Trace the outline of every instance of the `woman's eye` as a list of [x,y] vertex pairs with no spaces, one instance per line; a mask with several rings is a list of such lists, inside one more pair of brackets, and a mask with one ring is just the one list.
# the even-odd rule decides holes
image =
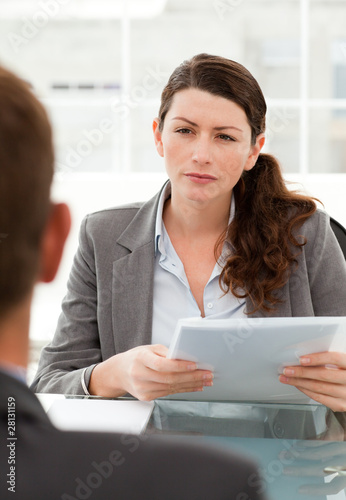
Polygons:
[[187,134],[191,133],[191,130],[186,128],[180,128],[182,129],[178,129],[176,132],[183,134]]
[[235,141],[235,139],[230,136],[229,136],[225,134],[220,134],[218,137],[223,140],[226,141]]

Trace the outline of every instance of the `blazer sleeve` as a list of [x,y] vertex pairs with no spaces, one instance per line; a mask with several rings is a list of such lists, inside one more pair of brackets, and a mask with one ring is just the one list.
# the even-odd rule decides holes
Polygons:
[[317,211],[307,224],[305,235],[307,242],[304,248],[306,266],[308,275],[311,298],[314,310],[315,316],[346,316],[346,266],[345,259],[339,244],[331,227],[329,216],[325,212]]
[[37,373],[31,387],[36,392],[75,394],[85,394],[93,367],[101,361],[101,355],[97,316],[97,289],[94,251],[92,242],[87,233],[88,215],[82,222],[79,238],[79,247],[74,259],[67,286],[67,293],[62,304],[62,312],[59,318],[57,327],[53,341],[42,350]]

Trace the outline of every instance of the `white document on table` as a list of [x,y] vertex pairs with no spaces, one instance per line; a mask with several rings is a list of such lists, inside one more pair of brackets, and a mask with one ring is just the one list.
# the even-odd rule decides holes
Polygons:
[[203,392],[180,393],[167,398],[207,401],[245,401],[283,403],[308,403],[313,401],[295,387],[280,383],[278,377],[285,366],[299,365],[299,357],[317,352],[330,351],[346,352],[346,317],[293,317],[289,318],[239,318],[223,320],[210,320],[203,318],[191,318],[179,320],[168,352],[167,358],[189,360],[197,362],[199,368],[212,370],[214,374],[213,386],[204,388]]
[[47,413],[49,418],[56,427],[62,430],[87,431],[104,432],[112,432],[134,434],[139,434],[143,432],[147,425],[154,407],[154,402],[114,400],[90,399],[64,399],[56,399],[51,405]]

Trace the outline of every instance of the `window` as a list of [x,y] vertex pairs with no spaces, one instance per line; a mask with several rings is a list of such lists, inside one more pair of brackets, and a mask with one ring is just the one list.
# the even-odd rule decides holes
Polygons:
[[[269,108],[267,150],[277,154],[285,172],[299,173],[318,172],[346,172],[344,145],[346,136],[346,38],[345,29],[346,3],[342,0],[105,0],[95,2],[90,0],[58,1],[3,0],[0,4],[0,18],[2,37],[0,49],[1,60],[29,80],[50,111],[55,130],[58,173],[161,172],[163,167],[153,147],[151,123],[158,110],[160,94],[169,74],[183,60],[199,52],[209,52],[235,59],[250,69],[258,80],[266,96]],[[324,152],[317,151],[316,143]]]

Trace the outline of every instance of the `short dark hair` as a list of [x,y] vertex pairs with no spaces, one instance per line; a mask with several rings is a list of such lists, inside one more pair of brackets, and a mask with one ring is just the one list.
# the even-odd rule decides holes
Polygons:
[[0,67],[0,318],[23,299],[30,292],[38,273],[40,245],[44,228],[48,217],[50,206],[50,189],[54,167],[54,158],[51,127],[45,110],[29,88],[28,84],[6,69]]

